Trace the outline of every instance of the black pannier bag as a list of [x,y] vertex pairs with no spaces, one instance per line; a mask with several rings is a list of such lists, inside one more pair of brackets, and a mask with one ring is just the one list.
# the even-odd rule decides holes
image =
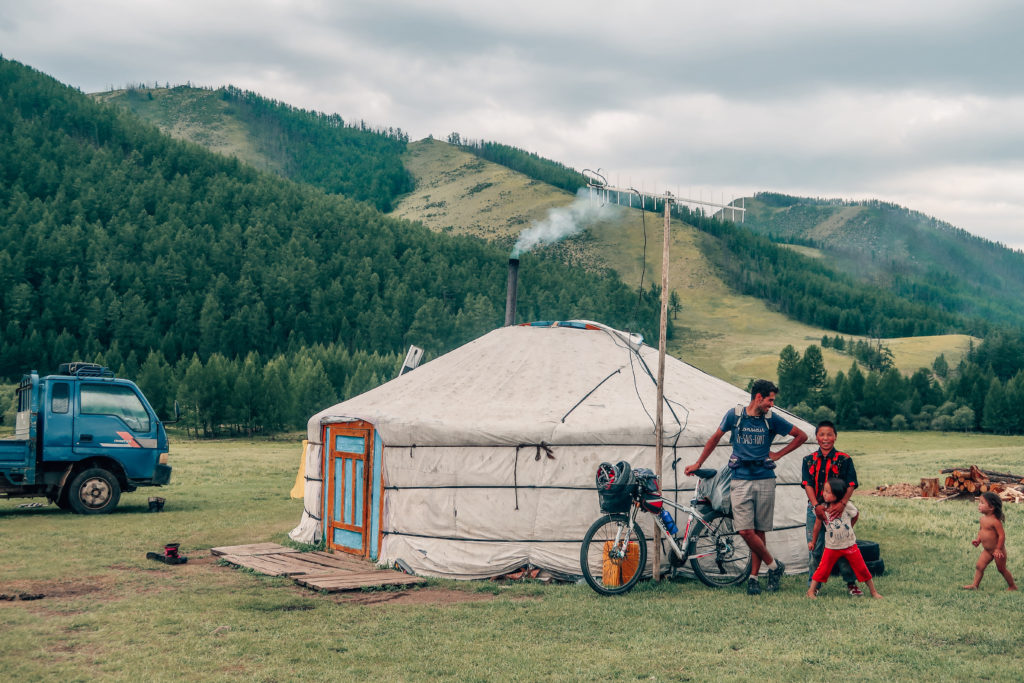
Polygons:
[[601,512],[608,514],[627,512],[632,504],[632,495],[635,482],[630,465],[626,461],[621,461],[614,466],[604,461],[599,465],[596,476],[596,487],[598,491]]
[[662,497],[660,489],[660,484],[656,475],[652,470],[645,468],[639,468],[634,470],[634,476],[640,489],[640,500],[642,508],[647,512],[660,513],[663,508]]
[[706,499],[712,509],[723,514],[731,514],[731,482],[733,471],[730,467],[721,467],[715,476],[700,481],[697,486],[697,496]]

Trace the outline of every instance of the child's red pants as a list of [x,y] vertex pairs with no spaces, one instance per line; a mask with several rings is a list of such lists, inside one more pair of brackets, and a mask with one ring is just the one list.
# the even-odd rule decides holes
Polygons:
[[854,544],[846,548],[840,549],[825,548],[820,562],[811,579],[822,584],[826,583],[834,565],[840,558],[845,557],[849,563],[859,581],[865,582],[872,578],[871,574],[864,561],[858,545]]

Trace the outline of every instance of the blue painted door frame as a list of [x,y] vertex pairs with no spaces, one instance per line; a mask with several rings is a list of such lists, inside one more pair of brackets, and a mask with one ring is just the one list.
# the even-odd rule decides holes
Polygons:
[[372,427],[366,423],[346,423],[327,426],[326,433],[328,456],[326,460],[327,487],[326,506],[326,534],[329,548],[362,556],[370,555],[370,519],[372,515],[370,485],[374,459],[374,436]]

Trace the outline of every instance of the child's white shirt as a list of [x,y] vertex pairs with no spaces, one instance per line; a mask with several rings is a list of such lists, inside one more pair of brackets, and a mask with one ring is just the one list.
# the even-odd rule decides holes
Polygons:
[[823,528],[825,535],[825,547],[837,550],[848,548],[856,543],[856,538],[853,528],[852,519],[858,515],[858,509],[849,501],[843,511],[837,518],[830,518],[823,522]]

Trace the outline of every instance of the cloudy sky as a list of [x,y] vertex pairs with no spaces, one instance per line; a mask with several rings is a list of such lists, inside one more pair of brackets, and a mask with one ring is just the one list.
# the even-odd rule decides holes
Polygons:
[[1024,4],[1010,0],[733,1],[683,0],[608,2],[445,0],[203,0],[89,0],[0,0],[0,52],[89,93],[141,82],[216,86],[232,84],[294,105],[404,129],[415,139],[452,133],[511,144],[579,168],[601,168],[612,183],[719,201],[766,190],[810,196],[881,199],[896,202],[1015,248],[1024,247]]

